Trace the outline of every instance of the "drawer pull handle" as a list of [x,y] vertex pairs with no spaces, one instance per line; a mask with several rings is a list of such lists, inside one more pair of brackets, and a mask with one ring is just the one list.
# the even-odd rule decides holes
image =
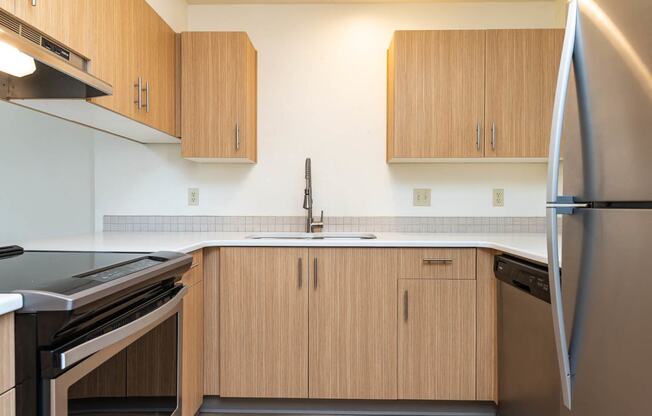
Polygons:
[[404,292],[404,297],[403,314],[403,318],[406,323],[408,320],[408,313],[409,307],[408,300],[409,302],[408,296],[408,292],[406,289]]
[[452,264],[453,260],[451,259],[428,258],[427,258],[423,258],[423,264],[429,265],[436,264]]

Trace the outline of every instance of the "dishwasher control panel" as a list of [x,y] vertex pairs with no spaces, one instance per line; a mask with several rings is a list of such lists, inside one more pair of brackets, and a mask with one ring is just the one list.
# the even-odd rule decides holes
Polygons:
[[548,271],[545,266],[540,265],[506,255],[495,256],[494,263],[494,271],[496,278],[541,300],[550,303],[550,291],[549,286]]

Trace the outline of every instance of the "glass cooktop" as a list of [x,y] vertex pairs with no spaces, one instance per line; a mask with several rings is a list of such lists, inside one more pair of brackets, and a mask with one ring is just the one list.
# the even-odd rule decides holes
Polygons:
[[148,268],[160,264],[163,260],[154,259],[143,253],[72,252],[50,252],[27,251],[15,256],[0,258],[0,293],[29,290],[43,291],[67,295],[79,292]]

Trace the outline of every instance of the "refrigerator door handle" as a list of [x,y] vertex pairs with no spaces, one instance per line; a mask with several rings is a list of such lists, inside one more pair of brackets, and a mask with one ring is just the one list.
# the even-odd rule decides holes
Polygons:
[[570,0],[568,10],[568,14],[554,104],[549,153],[547,191],[547,240],[551,301],[558,367],[561,385],[563,403],[566,408],[571,409],[572,388],[571,379],[569,350],[566,335],[561,288],[558,233],[558,214],[565,213],[571,213],[575,207],[569,207],[571,212],[564,212],[560,205],[568,202],[567,198],[559,198],[558,193],[561,145],[565,107],[576,36],[577,16],[577,0]]

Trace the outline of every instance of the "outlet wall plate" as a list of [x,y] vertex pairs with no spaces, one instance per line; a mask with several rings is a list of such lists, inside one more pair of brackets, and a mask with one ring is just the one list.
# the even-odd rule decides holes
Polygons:
[[500,188],[495,188],[497,189],[493,189],[493,206],[496,207],[504,207],[505,201],[505,194],[504,189]]
[[431,189],[420,188],[413,190],[413,206],[427,207],[431,206]]
[[199,189],[197,188],[188,188],[188,206],[199,206]]

